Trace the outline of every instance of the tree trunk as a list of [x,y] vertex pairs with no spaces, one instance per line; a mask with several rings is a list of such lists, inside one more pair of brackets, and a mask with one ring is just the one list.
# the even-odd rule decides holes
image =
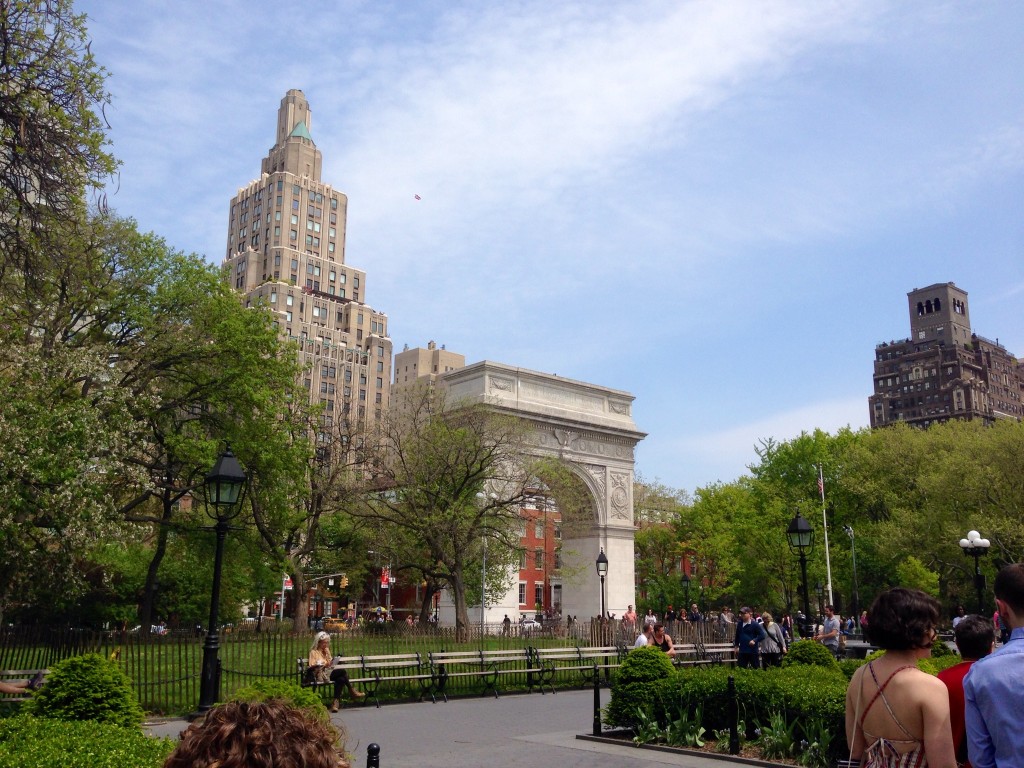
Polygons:
[[420,608],[419,619],[419,624],[424,627],[430,622],[433,611],[434,596],[440,592],[440,586],[433,579],[428,579],[426,583],[427,585],[423,593],[423,597]]
[[465,589],[460,568],[455,568],[453,572],[450,584],[455,604],[456,632],[456,642],[467,642],[469,638],[469,622]]
[[169,530],[168,524],[172,518],[174,509],[171,494],[165,490],[162,496],[162,510],[161,523],[158,527],[157,536],[157,543],[149,564],[141,602],[139,607],[138,616],[142,634],[149,635],[153,620],[153,615],[158,579],[158,571],[166,552]]
[[308,630],[309,625],[308,620],[310,599],[303,574],[301,570],[296,569],[296,573],[293,576],[293,590],[295,611],[293,618],[293,631],[299,632]]

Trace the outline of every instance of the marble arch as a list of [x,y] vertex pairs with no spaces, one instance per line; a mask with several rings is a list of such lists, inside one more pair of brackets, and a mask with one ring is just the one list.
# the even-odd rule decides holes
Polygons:
[[471,402],[481,402],[526,420],[532,426],[532,442],[537,455],[556,456],[566,461],[588,490],[593,503],[593,518],[563,527],[563,571],[570,575],[563,579],[562,613],[586,618],[600,614],[600,583],[593,564],[602,546],[609,560],[609,572],[606,582],[606,610],[619,616],[635,601],[633,496],[634,448],[647,435],[637,429],[632,417],[633,395],[627,392],[489,361],[484,361],[446,373],[441,377],[452,397]]

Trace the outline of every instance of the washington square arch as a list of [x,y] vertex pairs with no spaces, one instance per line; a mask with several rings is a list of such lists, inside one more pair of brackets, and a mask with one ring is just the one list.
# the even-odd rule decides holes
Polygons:
[[[484,361],[443,374],[445,384],[452,398],[469,403],[482,403],[526,421],[529,426],[528,444],[537,456],[558,458],[565,463],[583,491],[576,520],[567,520],[562,508],[562,615],[584,618],[601,614],[601,586],[594,564],[602,548],[610,562],[605,584],[606,611],[620,617],[635,598],[633,491],[635,446],[647,435],[637,429],[631,414],[634,396],[627,392],[488,361]],[[515,616],[519,611],[519,600],[489,600],[487,622],[500,621],[505,613]]]

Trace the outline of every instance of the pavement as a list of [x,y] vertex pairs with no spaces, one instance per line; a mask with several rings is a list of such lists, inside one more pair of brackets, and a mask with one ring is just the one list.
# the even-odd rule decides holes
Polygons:
[[[366,746],[372,742],[379,743],[381,768],[479,768],[536,768],[543,765],[556,765],[560,768],[635,768],[639,765],[666,765],[690,768],[722,768],[729,763],[721,757],[705,757],[639,749],[629,744],[608,744],[577,739],[577,734],[590,734],[593,721],[593,690],[561,691],[555,694],[524,694],[454,699],[448,702],[392,704],[378,709],[372,705],[347,708],[331,717],[335,724],[346,728],[348,750],[353,756],[353,768],[366,766]],[[147,725],[153,735],[177,737],[187,723],[181,719]],[[602,690],[602,706],[607,705],[608,691]]]

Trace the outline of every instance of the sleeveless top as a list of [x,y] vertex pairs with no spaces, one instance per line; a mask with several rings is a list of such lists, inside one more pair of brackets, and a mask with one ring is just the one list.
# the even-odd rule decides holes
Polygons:
[[[911,665],[904,665],[893,671],[883,683],[879,684],[871,662],[868,669],[878,689],[874,696],[861,714],[859,724],[866,740],[875,739],[864,751],[861,762],[861,768],[927,768],[928,763],[924,750],[924,743],[909,732],[895,714],[885,696],[884,691],[895,675],[906,669],[917,669]],[[867,713],[878,699],[882,701],[893,721],[908,738],[904,739],[887,739],[880,737],[875,737],[864,730],[863,725]],[[896,745],[917,744],[914,748],[906,752],[899,751]],[[860,683],[863,691],[863,675]]]
[[659,646],[662,651],[667,653],[670,649],[670,645],[667,639],[663,639]]

